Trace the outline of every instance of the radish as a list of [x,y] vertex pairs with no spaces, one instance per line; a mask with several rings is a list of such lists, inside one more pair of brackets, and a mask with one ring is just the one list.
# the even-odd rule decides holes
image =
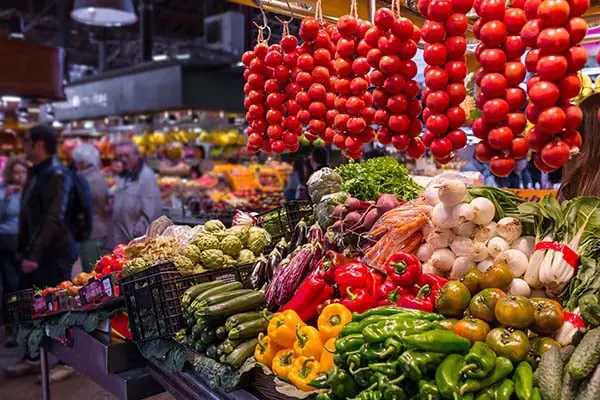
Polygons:
[[378,199],[376,205],[377,208],[380,212],[382,214],[400,205],[400,203],[396,197],[397,196],[395,196],[391,194],[381,194]]

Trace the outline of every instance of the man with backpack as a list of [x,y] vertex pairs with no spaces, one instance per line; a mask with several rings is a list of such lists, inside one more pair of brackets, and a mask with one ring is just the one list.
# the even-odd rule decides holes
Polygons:
[[[86,224],[91,222],[85,215],[87,207],[91,210],[91,205],[86,206],[85,183],[75,177],[73,172],[66,168],[56,157],[58,142],[58,133],[52,128],[45,125],[38,125],[29,129],[23,139],[23,147],[27,159],[31,164],[23,191],[19,218],[18,255],[21,261],[22,277],[21,288],[41,288],[57,286],[62,281],[70,280],[72,267],[78,256],[79,248],[76,236],[85,236]],[[39,372],[39,360],[26,359],[21,362],[6,369],[7,375],[18,376]],[[66,365],[59,365],[51,370],[50,381],[63,379],[73,374],[74,370]]]

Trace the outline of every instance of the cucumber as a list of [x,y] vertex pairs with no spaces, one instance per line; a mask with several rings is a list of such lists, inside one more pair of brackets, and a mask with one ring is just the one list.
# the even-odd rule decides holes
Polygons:
[[568,368],[564,368],[561,391],[560,398],[564,400],[574,399],[577,392],[578,386],[578,381],[568,372]]
[[213,344],[210,344],[206,349],[206,356],[213,359],[217,359],[217,345]]
[[188,313],[192,314],[199,309],[201,302],[208,297],[212,295],[231,291],[239,289],[242,287],[242,284],[238,282],[234,282],[230,283],[224,283],[218,286],[209,289],[203,292],[197,296],[188,308]]
[[255,348],[258,343],[258,339],[254,338],[238,345],[225,359],[224,363],[232,366],[238,368],[250,357],[254,354]]
[[209,345],[213,343],[217,340],[216,336],[215,331],[209,328],[207,328],[201,332],[200,337],[200,341],[205,344]]
[[[244,322],[254,320],[264,316],[265,311],[254,311],[243,313],[236,314],[228,318],[225,324],[225,328],[229,331],[234,327]],[[269,316],[272,314],[266,311],[266,315]]]
[[228,331],[226,330],[225,326],[219,326],[215,332],[218,339],[220,340],[224,340],[226,339],[228,335]]
[[583,381],[577,394],[576,400],[596,400],[600,399],[600,366],[596,366],[593,372],[587,379]]
[[263,292],[258,291],[254,291],[249,294],[220,303],[201,309],[196,315],[214,319],[219,318],[224,318],[242,312],[253,310],[265,306],[265,296]]
[[223,342],[223,348],[224,354],[229,354],[243,341],[227,339]]
[[585,379],[594,369],[600,362],[600,328],[596,328],[589,331],[583,338],[573,353],[569,361],[568,366],[569,373],[576,379],[581,380]]
[[249,289],[237,289],[239,290],[234,290],[222,293],[215,294],[210,296],[206,298],[200,302],[200,308],[206,307],[226,301],[243,295],[253,291]]
[[544,400],[560,400],[563,370],[563,363],[560,357],[559,349],[553,348],[542,355],[536,375],[538,382],[541,395]]
[[255,337],[260,333],[265,331],[269,322],[264,318],[260,318],[242,323],[230,330],[228,337],[230,339],[245,339]]
[[217,286],[221,284],[221,281],[213,281],[211,282],[207,282],[194,285],[186,290],[183,294],[181,299],[182,309],[187,308],[192,301],[201,293],[204,291]]

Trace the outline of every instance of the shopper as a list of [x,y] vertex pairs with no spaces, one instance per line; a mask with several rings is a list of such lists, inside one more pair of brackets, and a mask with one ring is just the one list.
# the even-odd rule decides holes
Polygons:
[[[29,129],[23,140],[23,146],[26,157],[33,166],[29,169],[21,200],[21,207],[19,217],[18,250],[23,275],[20,284],[21,288],[42,288],[55,286],[70,278],[72,266],[78,255],[78,246],[69,227],[69,199],[72,198],[73,186],[71,173],[56,157],[58,138],[57,132],[49,126],[38,125]],[[6,369],[7,374],[17,376],[35,373],[40,369],[39,360],[25,359],[21,362]],[[50,372],[50,381],[65,379],[74,373],[73,369],[65,365],[59,365]]]
[[[21,192],[27,177],[27,163],[24,159],[16,157],[11,157],[6,163],[3,170],[3,181],[0,185],[0,299],[1,302],[5,294],[19,290],[20,267],[17,262],[18,230]],[[5,345],[13,348],[16,344],[10,328],[6,327],[5,334],[6,338]],[[0,326],[4,323],[2,316],[5,314],[0,313]]]
[[162,205],[160,192],[155,174],[145,163],[141,156],[135,143],[127,141],[117,146],[117,154],[123,166],[123,172],[117,179],[114,195],[113,216],[110,237],[107,244],[110,249],[119,244],[125,244],[137,237],[144,235],[151,222],[162,214]]
[[566,200],[579,196],[600,196],[600,122],[598,119],[598,112],[600,108],[600,94],[595,94],[585,99],[580,105],[583,115],[583,119],[579,128],[583,141],[579,154],[570,159],[568,163],[563,167],[562,176],[562,183],[559,193],[559,199]]
[[293,166],[293,171],[284,192],[285,199],[286,201],[297,200],[308,200],[309,198],[306,182],[312,173],[312,166],[302,157],[295,160]]
[[326,148],[322,147],[316,147],[312,152],[310,158],[310,163],[313,170],[316,171],[329,166],[329,152]]
[[72,156],[77,173],[87,181],[90,191],[92,202],[92,227],[89,238],[84,240],[80,244],[80,258],[83,272],[91,272],[97,260],[102,256],[111,222],[111,211],[109,205],[109,188],[100,170],[100,158],[98,150],[92,144],[81,144],[72,151]]

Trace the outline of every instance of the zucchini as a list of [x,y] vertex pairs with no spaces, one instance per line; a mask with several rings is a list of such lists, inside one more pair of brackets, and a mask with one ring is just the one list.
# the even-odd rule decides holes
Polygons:
[[196,315],[214,319],[219,318],[223,318],[242,312],[253,310],[265,306],[265,294],[260,291],[254,291],[246,295],[220,303],[201,309]]
[[227,339],[223,342],[223,348],[224,354],[229,354],[243,341]]
[[228,335],[228,331],[226,330],[225,326],[219,326],[216,330],[215,332],[217,337],[219,340],[223,340],[227,339]]
[[238,368],[250,357],[254,354],[255,348],[258,343],[258,339],[254,338],[238,345],[225,359],[224,363],[232,366]]
[[215,331],[209,328],[206,328],[201,332],[200,337],[200,341],[205,344],[209,345],[213,343],[217,340],[216,336]]
[[215,287],[221,284],[221,281],[210,281],[212,282],[207,282],[194,285],[186,290],[183,294],[181,299],[182,309],[186,309],[193,300],[201,293],[213,287]]
[[213,359],[217,359],[217,345],[213,344],[210,345],[206,347],[206,356]]
[[260,318],[265,316],[270,316],[271,313],[266,312],[266,314],[262,311],[252,311],[248,312],[236,314],[228,318],[225,323],[225,328],[229,331],[234,327],[242,323]]
[[249,289],[237,289],[239,290],[234,290],[226,292],[215,294],[210,296],[206,298],[200,302],[200,308],[206,307],[226,301],[243,295],[253,291]]
[[598,400],[600,397],[600,366],[596,366],[595,370],[593,372],[587,379],[583,381],[577,394],[576,400]]
[[542,355],[536,374],[541,394],[544,400],[560,400],[560,397],[562,381],[563,363],[560,357],[559,349],[553,348]]
[[583,338],[580,343],[575,349],[569,361],[568,366],[569,373],[575,378],[579,380],[585,379],[594,369],[600,362],[600,328],[596,328],[589,331]]
[[230,330],[228,337],[230,339],[245,339],[255,337],[260,333],[265,331],[269,322],[265,318],[261,317],[260,318],[242,323]]
[[241,283],[237,282],[233,282],[231,283],[224,283],[218,286],[209,289],[203,292],[199,295],[195,299],[188,308],[188,313],[193,314],[200,306],[200,304],[203,300],[212,295],[231,291],[236,290],[241,288]]

